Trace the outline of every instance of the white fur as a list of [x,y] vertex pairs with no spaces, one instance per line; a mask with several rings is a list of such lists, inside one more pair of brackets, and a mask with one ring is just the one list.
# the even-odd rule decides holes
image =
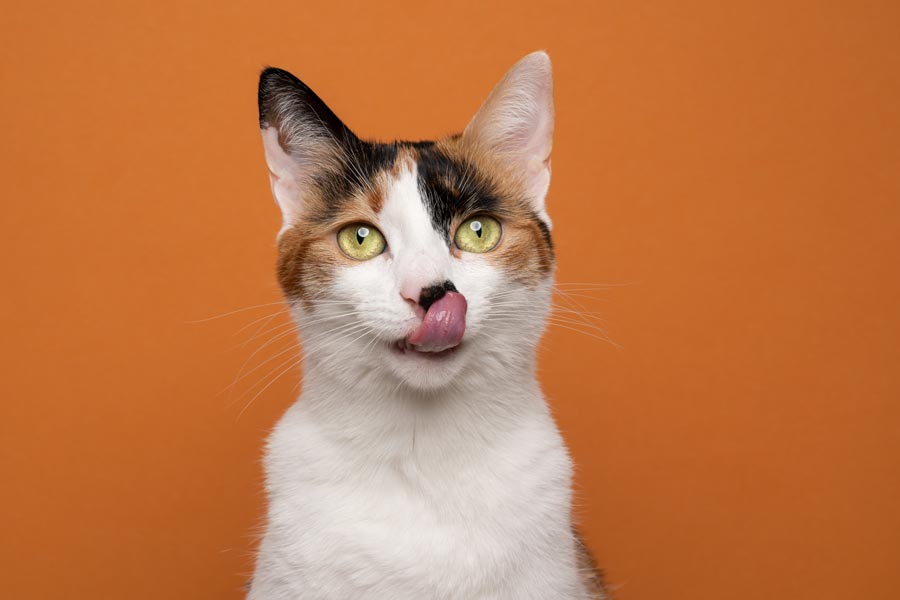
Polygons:
[[[414,164],[392,182],[377,224],[388,242],[389,251],[371,260],[342,268],[323,302],[295,309],[306,356],[303,392],[272,432],[265,461],[269,511],[249,600],[450,600],[572,600],[589,598],[579,578],[570,517],[571,462],[534,376],[535,347],[544,328],[550,297],[551,277],[531,289],[509,283],[507,275],[481,254],[452,255],[444,239],[434,230],[416,184]],[[462,346],[451,356],[436,360],[393,352],[392,344],[412,331],[421,318],[403,292],[449,278],[469,302],[467,329]]]

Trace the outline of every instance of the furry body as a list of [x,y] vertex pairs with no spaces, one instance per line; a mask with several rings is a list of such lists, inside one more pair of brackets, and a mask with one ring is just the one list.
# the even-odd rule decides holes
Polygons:
[[[261,124],[274,193],[286,219],[279,238],[279,279],[293,310],[305,351],[304,392],[271,433],[265,462],[270,511],[249,596],[250,600],[390,599],[577,600],[602,597],[585,564],[586,555],[571,527],[571,462],[535,378],[535,352],[549,308],[554,257],[543,200],[549,180],[549,142],[552,118],[547,55],[534,54],[513,68],[463,134],[438,142],[378,144],[359,140],[301,82],[278,70],[264,71],[260,91]],[[431,309],[417,301],[421,292],[439,281],[466,296],[463,343],[441,352],[418,351],[400,342],[429,319]],[[382,254],[364,261],[352,260],[335,247],[335,231],[354,223],[377,229],[388,243]],[[503,240],[485,253],[462,252],[452,240],[473,215],[502,221]]]
[[[348,403],[356,390],[350,384],[306,377],[304,394],[278,425],[271,438],[266,466],[270,499],[269,526],[262,545],[251,599],[311,598],[472,599],[588,599],[579,576],[569,514],[571,464],[536,384],[528,379],[498,395],[491,386],[489,393],[430,398],[432,413],[416,420],[403,418],[410,412],[402,405],[421,401],[416,397],[398,398],[394,384],[363,381],[369,401],[379,405],[359,407],[363,425],[350,426],[334,419],[327,403]],[[492,379],[489,364],[478,378]],[[395,411],[384,411],[385,404],[395,406]]]

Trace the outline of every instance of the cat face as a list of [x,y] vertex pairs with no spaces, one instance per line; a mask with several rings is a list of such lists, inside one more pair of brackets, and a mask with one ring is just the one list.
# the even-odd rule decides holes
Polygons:
[[500,82],[463,134],[434,142],[373,143],[358,139],[308,87],[285,71],[267,68],[261,76],[259,95],[261,129],[273,192],[285,218],[278,240],[278,279],[299,324],[308,364],[345,378],[377,377],[391,385],[430,389],[458,385],[463,376],[505,371],[511,366],[529,367],[547,313],[554,262],[549,223],[543,204],[549,181],[549,161],[552,130],[552,88],[549,59],[541,52],[522,59]]

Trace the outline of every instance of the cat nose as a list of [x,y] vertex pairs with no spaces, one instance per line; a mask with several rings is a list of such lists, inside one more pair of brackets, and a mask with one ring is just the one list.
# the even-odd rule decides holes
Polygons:
[[432,304],[444,296],[448,291],[459,293],[454,284],[449,280],[421,288],[417,298],[411,298],[410,295],[404,294],[405,298],[416,303],[427,311]]

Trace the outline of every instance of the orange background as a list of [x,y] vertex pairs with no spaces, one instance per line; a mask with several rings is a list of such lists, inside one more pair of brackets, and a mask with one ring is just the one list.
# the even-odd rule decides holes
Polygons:
[[620,600],[722,599],[895,599],[900,597],[900,174],[900,4],[893,2],[695,2],[444,4],[239,3],[146,2],[20,3],[5,6],[0,17],[2,56],[2,356],[0,585],[6,598],[239,598],[264,510],[259,461],[264,435],[293,399],[300,374],[289,371],[264,391],[290,335],[251,355],[275,333],[258,331],[278,305],[226,312],[280,300],[272,268],[279,213],[270,197],[256,122],[256,75],[266,63],[288,68],[312,85],[359,134],[379,138],[428,138],[461,129],[505,69],[528,51],[544,47],[554,59],[558,116],[550,205],[558,247],[559,281],[621,284],[581,299],[602,316],[620,349],[567,329],[550,330],[542,354],[542,380],[577,463],[578,509],[585,533]]

